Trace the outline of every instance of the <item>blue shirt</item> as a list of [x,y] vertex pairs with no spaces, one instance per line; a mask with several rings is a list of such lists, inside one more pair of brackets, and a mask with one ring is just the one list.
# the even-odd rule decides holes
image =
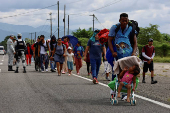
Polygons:
[[79,46],[75,46],[73,50],[74,50],[75,56],[76,58],[81,59],[83,55],[84,49],[82,46],[77,47]]
[[89,42],[88,40],[87,46],[91,47],[90,48],[90,59],[101,59],[102,58],[102,54],[104,45],[101,45],[99,42],[99,40],[95,40],[95,42],[94,42],[89,39]]

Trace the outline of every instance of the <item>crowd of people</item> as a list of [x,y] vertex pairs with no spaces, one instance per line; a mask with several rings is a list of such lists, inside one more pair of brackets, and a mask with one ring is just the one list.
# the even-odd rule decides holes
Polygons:
[[[114,65],[113,62],[113,58],[120,59],[124,57],[132,56],[136,54],[137,46],[137,40],[136,36],[137,32],[134,32],[132,27],[128,25],[128,21],[129,21],[127,13],[121,13],[119,21],[120,23],[112,26],[109,32],[108,36],[108,42],[102,44],[99,42],[99,38],[98,34],[101,30],[95,30],[91,38],[88,41],[87,46],[84,51],[84,49],[80,41],[73,47],[72,43],[69,42],[69,37],[65,36],[61,38],[56,39],[56,37],[52,35],[51,39],[45,40],[45,35],[38,36],[38,37],[35,43],[31,45],[30,43],[25,43],[22,38],[22,34],[17,35],[18,40],[14,39],[14,35],[11,35],[7,42],[8,54],[9,58],[8,63],[8,71],[14,71],[18,74],[19,62],[21,58],[24,70],[23,72],[26,73],[26,63],[28,67],[31,64],[31,58],[34,57],[35,67],[35,71],[48,72],[49,66],[50,64],[50,72],[57,72],[59,76],[66,73],[70,76],[73,69],[74,65],[76,66],[76,71],[79,76],[82,65],[83,60],[83,56],[87,66],[87,72],[89,77],[91,73],[92,75],[94,85],[99,83],[97,79],[99,71],[102,61],[103,61],[105,69],[106,76],[106,80],[110,81],[109,75],[112,71]],[[143,80],[142,83],[145,83],[145,74],[149,68],[151,72],[151,83],[154,84],[158,82],[153,80],[153,58],[155,54],[154,48],[152,44],[153,44],[153,39],[149,39],[149,45],[144,47],[142,50],[142,54],[144,57]],[[125,52],[122,57],[121,47],[125,47],[123,49]],[[11,66],[16,65],[16,70],[13,70]],[[115,77],[112,73],[112,81]],[[110,56],[105,53],[111,53]],[[91,70],[90,68],[91,65]],[[132,33],[133,32],[133,36]]]

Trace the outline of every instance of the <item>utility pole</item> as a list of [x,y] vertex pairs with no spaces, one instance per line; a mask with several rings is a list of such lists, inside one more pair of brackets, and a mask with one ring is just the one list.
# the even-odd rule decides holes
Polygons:
[[35,33],[35,43],[36,41],[36,31]]
[[59,1],[57,2],[58,6],[58,39],[59,37]]
[[68,36],[69,34],[69,14],[68,16]]
[[64,26],[64,37],[65,35],[65,13],[66,5],[64,5],[64,20],[63,18]]
[[90,15],[88,16],[93,16],[93,33],[94,31],[94,19],[95,15],[93,14],[94,15]]
[[28,33],[31,34],[31,46],[32,44],[32,34],[35,34],[33,33]]
[[50,20],[51,29],[51,33],[50,37],[52,37],[52,13],[50,11],[49,16],[50,14],[50,19],[46,19],[49,20]]

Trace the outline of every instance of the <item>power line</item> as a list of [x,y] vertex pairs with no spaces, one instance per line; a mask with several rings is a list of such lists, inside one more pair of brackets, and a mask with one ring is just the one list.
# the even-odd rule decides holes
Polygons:
[[69,3],[65,3],[68,4],[76,3],[82,1],[84,0],[80,0],[78,1],[71,2]]
[[[107,5],[101,7],[90,11],[88,12],[93,12],[98,10],[109,6],[117,3],[123,0],[119,0],[117,1],[115,3],[115,0],[112,4],[112,2],[107,4]],[[68,14],[71,15],[83,15],[85,13],[78,13],[76,14]]]
[[95,15],[95,19],[100,23],[103,28],[105,28],[101,22],[100,22],[96,16]]
[[39,9],[27,12],[14,15],[10,16],[2,17],[0,19],[9,18],[10,17],[14,17],[26,14],[38,11],[51,7],[58,5],[56,4],[49,6]]

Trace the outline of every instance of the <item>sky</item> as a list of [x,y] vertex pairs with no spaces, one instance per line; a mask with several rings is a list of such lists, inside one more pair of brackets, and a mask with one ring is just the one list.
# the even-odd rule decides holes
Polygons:
[[[127,13],[130,20],[136,20],[140,27],[147,27],[151,24],[155,24],[159,25],[159,29],[161,33],[166,33],[170,34],[170,0],[59,0],[59,16],[60,26],[64,26],[63,20],[64,16],[64,5],[66,5],[66,12],[65,10],[66,18],[66,30],[68,27],[68,14],[69,16],[69,24],[70,22],[69,28],[73,30],[80,28],[83,29],[87,29],[93,26],[93,17],[89,15],[94,14],[98,21],[95,19],[94,25],[96,29],[101,29],[105,28],[110,29],[112,25],[118,24],[121,13]],[[50,20],[46,20],[50,18],[49,14],[51,11],[53,20],[53,26],[58,26],[58,21],[57,0],[1,0],[0,9],[0,22],[5,23],[17,25],[27,25],[31,26],[36,27],[43,25],[50,25]],[[55,6],[45,8],[45,7],[53,5]],[[9,18],[4,18],[4,17],[8,17]],[[15,16],[12,15],[19,15]],[[7,16],[14,16],[10,17]]]

